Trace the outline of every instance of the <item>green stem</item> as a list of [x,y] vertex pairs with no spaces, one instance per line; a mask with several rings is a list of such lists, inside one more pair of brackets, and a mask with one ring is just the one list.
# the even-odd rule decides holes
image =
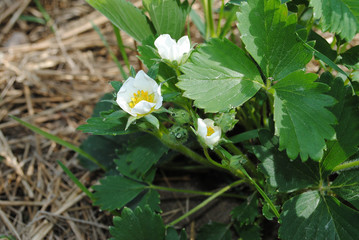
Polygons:
[[210,0],[202,0],[202,2],[205,18],[205,27],[206,25],[205,39],[207,40],[211,37],[212,33],[212,30],[211,30],[213,27],[213,33],[214,31],[213,20],[212,16],[212,12],[211,7],[209,3],[211,3]]
[[345,169],[354,167],[359,166],[359,160],[355,160],[357,161],[348,162],[337,166],[333,169],[333,171],[337,171]]
[[123,59],[127,67],[129,72],[130,72],[130,65],[127,54],[125,50],[125,46],[124,46],[120,32],[120,31],[114,24],[113,26],[114,32],[116,37],[118,46]]
[[[163,191],[175,192],[180,193],[184,193],[198,195],[211,196],[217,193],[211,192],[197,191],[193,190],[181,189],[171,188],[159,186],[154,185],[150,184],[148,187],[149,189],[153,189]],[[248,197],[235,194],[224,194],[221,196],[230,197],[238,198],[242,199],[246,199]]]
[[220,10],[218,22],[217,29],[217,35],[218,37],[221,33],[221,29],[222,31],[221,26],[221,22],[224,15],[224,0],[222,0],[222,2]]
[[212,163],[214,165],[220,168],[221,168],[228,169],[226,168],[221,164],[213,160],[210,156],[208,152],[208,149],[204,147],[203,150],[206,157],[208,161]]
[[209,17],[209,21],[210,35],[212,37],[216,37],[214,25],[213,15],[212,8],[212,0],[207,0],[208,8],[207,7]]
[[176,72],[177,77],[181,76],[181,71],[179,70],[179,66],[175,67],[174,68]]
[[189,211],[180,217],[168,224],[166,227],[169,227],[174,225],[191,215],[199,210],[215,199],[223,194],[227,191],[234,187],[239,185],[246,181],[242,179],[243,180],[239,180],[223,188],[205,200],[194,208]]
[[[237,163],[236,168],[230,166],[230,171],[231,169],[232,173],[238,176],[240,176],[245,175],[250,182],[254,185],[257,190],[269,205],[271,209],[278,219],[279,219],[280,215],[273,203],[270,199],[257,183],[255,181],[247,172],[243,167],[241,164],[238,164]],[[224,148],[220,148],[220,150],[225,157],[230,160],[232,158],[231,154],[227,152]]]

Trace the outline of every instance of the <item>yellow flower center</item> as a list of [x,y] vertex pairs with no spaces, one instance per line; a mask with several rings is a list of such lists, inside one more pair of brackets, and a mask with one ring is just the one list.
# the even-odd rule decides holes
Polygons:
[[211,136],[215,131],[213,127],[209,126],[208,128],[207,126],[207,136]]
[[149,94],[148,91],[138,90],[137,93],[133,93],[134,97],[131,97],[131,102],[129,104],[130,107],[133,108],[141,101],[143,100],[149,102],[154,103],[154,94]]

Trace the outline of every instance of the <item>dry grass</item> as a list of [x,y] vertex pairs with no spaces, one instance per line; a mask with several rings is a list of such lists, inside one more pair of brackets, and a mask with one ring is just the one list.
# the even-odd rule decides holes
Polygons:
[[[62,161],[87,186],[94,184],[98,178],[95,174],[91,175],[79,166],[73,152],[29,131],[7,116],[14,115],[38,126],[42,129],[58,136],[78,146],[86,136],[75,129],[92,114],[93,106],[104,93],[112,90],[108,83],[113,80],[121,80],[120,73],[108,54],[96,32],[92,30],[91,21],[98,25],[114,47],[112,28],[107,19],[90,7],[83,1],[41,1],[53,19],[57,30],[54,34],[48,26],[19,20],[19,15],[30,15],[42,17],[35,5],[28,0],[5,0],[0,2],[0,139],[0,155],[4,158],[0,164],[0,234],[10,234],[20,239],[107,239],[111,218],[92,206],[90,200],[78,189],[57,164],[56,160]],[[133,41],[125,36],[125,45],[133,47]],[[136,67],[137,61],[133,53],[129,61]]]

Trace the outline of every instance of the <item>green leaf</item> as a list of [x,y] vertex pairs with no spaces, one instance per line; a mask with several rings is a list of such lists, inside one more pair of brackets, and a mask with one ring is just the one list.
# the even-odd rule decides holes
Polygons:
[[275,147],[271,148],[267,148],[262,146],[254,146],[253,151],[257,158],[262,162],[259,166],[259,170],[264,173],[267,178],[268,183],[273,187],[278,189],[279,192],[290,192],[304,188],[313,186],[318,185],[320,180],[319,171],[319,164],[314,162],[310,160],[304,163],[299,159],[291,160],[287,157],[286,153],[278,151]]
[[131,129],[125,130],[126,122],[127,119],[123,118],[122,119],[112,118],[107,119],[100,117],[93,117],[89,119],[88,119],[86,124],[80,126],[76,129],[87,133],[91,133],[97,135],[121,135],[128,134],[136,131]]
[[160,196],[158,192],[152,189],[148,189],[150,190],[145,191],[140,194],[133,200],[127,204],[125,205],[128,207],[132,209],[134,209],[138,207],[144,208],[147,204],[153,211],[160,212],[158,213],[162,212],[159,203],[160,205]]
[[322,31],[329,31],[340,34],[339,35],[349,41],[350,41],[359,30],[359,1],[355,0],[311,0],[310,4],[314,9],[314,17],[317,19],[321,18]]
[[216,39],[211,39],[209,43],[203,45],[191,55],[190,59],[181,69],[184,74],[180,76],[177,86],[183,90],[185,97],[195,100],[194,104],[199,108],[203,108],[208,112],[226,111],[233,108],[241,105],[255,95],[263,84],[259,73],[255,65],[245,54],[241,49],[226,39],[222,40]]
[[183,228],[180,234],[181,235],[178,235],[176,230],[172,227],[168,227],[170,228],[167,228],[166,239],[164,240],[187,240],[187,235],[184,229]]
[[347,77],[349,77],[349,75],[344,71],[330,59],[328,57],[317,50],[313,48],[314,47],[309,44],[314,42],[310,42],[306,43],[299,35],[297,35],[299,40],[302,41],[302,42],[307,49],[313,52],[314,52],[315,57],[319,58],[321,60],[327,64],[329,66],[338,72],[342,74]]
[[247,141],[251,139],[259,138],[258,137],[258,130],[256,129],[254,130],[252,130],[241,133],[234,136],[230,137],[230,141],[234,142],[232,143],[237,143]]
[[244,226],[239,229],[239,231],[240,239],[245,240],[262,240],[261,235],[260,231],[261,231],[260,227],[257,225],[252,225],[248,226]]
[[[91,135],[82,142],[80,148],[92,156],[108,169],[113,168],[114,164],[113,160],[115,156],[115,152],[119,145],[117,142],[121,136],[103,136]],[[101,98],[96,104],[93,112],[92,117],[99,117],[105,112],[111,111],[113,103],[107,102],[107,100],[113,100],[113,94],[109,93],[105,93]],[[93,171],[99,168],[97,165],[87,158],[81,155],[79,155],[80,164],[84,167],[91,171]],[[118,91],[122,83],[118,81],[112,81],[111,84],[116,90],[115,86],[118,87]],[[124,111],[115,111],[109,115],[115,114],[119,114]]]
[[355,170],[345,171],[340,173],[340,174],[335,180],[331,186],[332,191],[342,198],[347,201],[354,205],[358,210],[359,208],[359,172],[356,168]]
[[341,53],[342,60],[341,58],[340,63],[345,65],[351,68],[354,68],[355,70],[355,65],[359,63],[359,46],[355,46],[346,51],[342,54]]
[[[120,136],[113,137],[111,136],[104,136],[90,135],[87,139],[82,142],[80,148],[91,155],[96,159],[103,165],[108,169],[113,168],[114,164],[113,160],[116,156],[116,149],[120,146],[116,141]],[[91,171],[97,170],[99,167],[95,164],[83,156],[79,156],[80,164],[84,167]]]
[[240,226],[246,225],[250,225],[254,223],[254,221],[258,215],[258,200],[255,196],[251,199],[241,204],[232,210],[231,213],[233,219],[239,222]]
[[147,114],[149,115],[145,115],[144,118],[145,119],[157,129],[159,129],[159,124],[160,124],[158,119],[153,115],[151,114]]
[[304,68],[307,63],[312,59],[312,52],[306,49],[302,42],[298,41],[295,35],[297,18],[295,14],[289,15],[285,4],[281,4],[280,0],[252,0],[241,4],[240,11],[237,15],[238,19],[238,27],[242,35],[242,40],[245,44],[248,51],[257,62],[261,68],[265,76],[278,80],[286,76],[292,72]]
[[146,174],[149,170],[161,157],[164,153],[168,151],[168,148],[161,143],[157,138],[153,136],[148,134],[143,135],[139,136],[131,142],[126,145],[127,149],[119,154],[119,160],[115,160],[118,167],[117,170],[122,174],[131,178],[143,181],[145,180]]
[[225,132],[229,131],[233,129],[235,125],[238,121],[239,120],[235,119],[236,115],[236,113],[235,109],[233,109],[228,112],[219,114],[215,116],[214,120],[218,126],[222,129],[223,132]]
[[40,24],[46,25],[46,20],[42,18],[37,17],[29,15],[20,15],[19,20],[22,20],[28,22],[32,22]]
[[147,187],[141,183],[131,180],[119,175],[115,176],[109,176],[101,180],[100,181],[101,185],[96,185],[92,187],[96,191],[93,195],[94,199],[94,205],[100,206],[101,209],[111,211],[116,209],[120,209],[132,200]]
[[99,11],[104,15],[117,27],[127,33],[131,36],[137,41],[142,42],[151,38],[154,38],[152,30],[147,18],[142,12],[131,3],[125,0],[86,0],[90,5]]
[[314,31],[312,29],[309,33],[307,41],[315,41],[315,45],[314,48],[321,53],[328,57],[331,61],[335,61],[335,60],[337,56],[337,52],[331,48],[330,44],[321,36]]
[[229,231],[230,226],[226,224],[212,222],[208,224],[203,226],[199,231],[196,239],[201,240],[230,240],[232,239],[230,229]]
[[338,121],[338,124],[334,126],[336,133],[336,140],[327,143],[327,150],[322,161],[323,169],[330,172],[332,169],[346,160],[356,152],[359,144],[359,96],[353,96],[353,91],[350,85],[344,85],[344,81],[340,78],[335,78],[329,73],[322,73],[320,80],[321,81],[329,85],[332,89],[327,93],[337,99],[338,103],[329,109],[333,112]]
[[321,159],[323,155],[323,150],[325,147],[325,139],[332,140],[335,136],[335,131],[331,125],[336,123],[335,116],[326,108],[335,104],[335,99],[323,93],[329,90],[328,86],[322,83],[314,82],[317,77],[315,74],[307,74],[298,71],[291,74],[274,85],[275,94],[274,99],[274,116],[276,132],[280,140],[280,150],[286,149],[288,156],[292,159],[296,159],[299,153],[302,160],[306,161],[308,156],[317,161]]
[[115,240],[163,240],[165,236],[165,227],[162,220],[161,216],[153,211],[148,207],[142,208],[138,207],[133,211],[128,208],[124,208],[122,212],[120,217],[114,217],[113,221],[115,226],[110,227],[110,232],[113,237],[112,239]]
[[[266,219],[271,220],[276,217],[274,213],[271,209],[268,203],[263,203],[262,212],[263,215]],[[278,211],[280,210],[280,207],[278,206],[276,206]]]
[[[111,81],[110,83],[111,85],[114,89],[116,93],[119,91],[123,84],[123,82],[117,81]],[[111,101],[113,98],[111,93],[111,99],[110,97]]]
[[138,51],[140,55],[136,57],[138,57],[141,60],[143,64],[145,64],[148,69],[149,69],[159,63],[161,59],[157,52],[153,47],[146,45],[141,45],[143,46],[138,46]]
[[359,235],[359,223],[357,220],[359,217],[359,213],[339,202],[336,198],[328,196],[322,196],[316,191],[309,191],[294,197],[285,202],[283,206],[283,210],[281,216],[282,224],[279,230],[279,235],[282,240],[298,240],[308,239],[323,240],[335,240],[339,239],[346,240],[356,240]]
[[173,38],[178,40],[182,36],[186,22],[186,18],[188,13],[190,9],[187,0],[180,4],[180,1],[172,0],[143,0],[143,6],[147,9],[158,35],[163,34],[169,34]]

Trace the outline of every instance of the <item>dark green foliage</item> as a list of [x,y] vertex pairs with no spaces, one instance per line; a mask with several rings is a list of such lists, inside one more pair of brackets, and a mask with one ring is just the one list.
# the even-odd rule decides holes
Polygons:
[[343,239],[348,240],[355,240],[359,234],[359,223],[357,220],[359,217],[359,213],[339,202],[336,198],[328,196],[322,196],[318,191],[309,191],[294,197],[289,200],[284,204],[281,216],[282,224],[279,230],[280,239],[300,240],[304,239],[329,240]]
[[94,204],[98,206],[103,210],[111,211],[116,209],[120,209],[132,200],[147,187],[143,184],[119,175],[116,176],[109,176],[105,178],[100,181],[101,185],[97,185],[93,186],[95,193],[93,194],[94,198]]
[[220,223],[216,223],[214,222],[203,226],[199,231],[197,237],[198,240],[232,240],[231,233],[229,230],[229,225]]
[[265,76],[272,79],[277,80],[284,78],[289,74],[304,67],[310,60],[312,56],[312,52],[308,51],[301,42],[298,42],[295,34],[296,26],[296,14],[288,15],[288,11],[285,4],[281,4],[280,0],[252,0],[247,2],[242,2],[240,10],[237,14],[238,20],[238,27],[242,35],[242,40],[245,44],[247,50],[260,66]]
[[335,132],[332,125],[336,123],[336,118],[326,107],[332,106],[337,102],[334,98],[325,94],[329,89],[328,85],[314,81],[318,77],[314,74],[307,74],[298,71],[292,73],[273,86],[275,91],[274,100],[274,117],[276,129],[276,133],[279,137],[280,150],[286,149],[288,156],[292,159],[296,159],[299,153],[302,160],[305,161],[310,157],[314,160],[318,161],[322,158],[325,145],[325,139],[332,140],[335,136]]
[[147,206],[143,208],[138,207],[133,211],[128,208],[124,208],[122,212],[120,217],[114,217],[113,221],[115,225],[109,229],[113,240],[164,240],[165,236],[165,227],[162,220],[160,216],[154,212]]
[[141,181],[145,181],[147,173],[154,164],[161,158],[164,153],[168,151],[168,148],[163,145],[158,139],[151,135],[147,134],[141,134],[136,137],[131,139],[132,141],[127,143],[124,150],[118,155],[118,159],[115,161],[117,165],[117,170],[122,174],[128,177]]
[[340,174],[335,180],[331,186],[333,191],[339,196],[352,204],[359,210],[359,172],[356,168],[355,170],[346,171],[341,173]]
[[359,100],[358,96],[353,96],[353,89],[348,85],[344,85],[344,81],[340,78],[335,78],[329,73],[324,73],[319,80],[329,85],[332,89],[327,93],[332,96],[337,100],[337,104],[330,108],[330,109],[336,117],[338,121],[338,124],[334,126],[336,133],[336,140],[330,141],[327,144],[327,150],[322,163],[323,167],[323,171],[329,171],[327,174],[335,167],[346,160],[356,152],[359,145]]

